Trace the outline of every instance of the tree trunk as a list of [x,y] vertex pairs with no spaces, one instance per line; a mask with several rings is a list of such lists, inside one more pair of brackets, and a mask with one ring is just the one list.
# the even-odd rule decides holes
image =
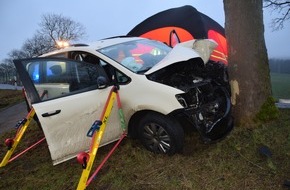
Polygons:
[[262,0],[224,0],[225,20],[225,28],[227,41],[228,45],[229,55],[228,59],[229,63],[229,74],[232,91],[233,114],[237,125],[251,125],[253,120],[258,112],[260,111],[261,107],[271,95],[271,89],[269,65],[267,52],[265,44],[264,35],[263,12],[262,8],[263,4]]

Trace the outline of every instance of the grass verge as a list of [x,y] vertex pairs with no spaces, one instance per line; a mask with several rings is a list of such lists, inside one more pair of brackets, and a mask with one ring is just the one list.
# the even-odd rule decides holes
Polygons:
[[290,99],[290,74],[276,73],[271,73],[271,79],[272,89],[273,95],[275,99]]
[[0,89],[0,110],[13,105],[21,102],[24,101],[23,95],[21,90],[4,90]]
[[[290,179],[290,164],[289,160],[290,152],[290,110],[281,110],[281,116],[278,120],[265,124],[258,128],[253,129],[235,128],[227,138],[220,142],[208,145],[202,144],[199,140],[199,135],[195,133],[187,134],[183,153],[171,156],[152,154],[143,148],[138,141],[128,138],[124,140],[87,189],[132,189],[136,190],[151,189],[195,189],[200,190],[204,189],[208,190],[215,189],[282,189],[284,180]],[[82,170],[76,160],[76,158],[53,167],[46,142],[42,143],[19,158],[0,169],[0,189],[34,189],[51,190],[55,189],[60,190],[76,189]],[[39,139],[43,136],[42,132],[35,123],[27,131],[17,150],[22,150],[26,147]],[[114,145],[109,145],[101,148],[98,152],[94,166],[95,168]],[[259,147],[266,146],[272,151],[272,156],[268,158],[259,152]],[[0,143],[7,138],[13,136],[15,132],[11,131],[0,136]],[[6,151],[6,147],[1,143],[0,146],[0,158],[2,159]]]

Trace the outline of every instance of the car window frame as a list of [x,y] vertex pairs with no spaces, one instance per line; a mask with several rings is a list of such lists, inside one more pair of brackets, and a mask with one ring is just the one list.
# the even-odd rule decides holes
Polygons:
[[[26,68],[27,65],[32,62],[36,62],[36,60],[43,61],[47,60],[48,61],[54,61],[65,62],[65,63],[69,62],[73,62],[81,64],[88,63],[83,61],[79,61],[71,59],[61,57],[55,57],[49,56],[51,57],[42,57],[23,59],[13,60],[14,63],[26,92],[27,100],[28,98],[31,104],[47,101],[77,94],[85,92],[100,89],[95,85],[93,85],[74,92],[72,92],[55,97],[43,100],[39,94],[35,86],[35,84],[31,78],[27,69]],[[109,83],[108,86],[109,86],[113,85]]]
[[[111,69],[113,69],[113,71],[110,71],[113,73],[114,77],[117,81],[115,81],[115,84],[120,85],[125,85],[129,84],[132,80],[128,75],[118,69],[113,65],[107,61],[100,57],[90,52],[82,50],[69,50],[69,51],[56,54],[51,55],[48,57],[64,57],[68,59],[77,60],[73,58],[76,57],[71,55],[76,54],[89,54],[90,56],[94,56],[99,59],[99,61],[101,65],[104,69],[107,74],[108,78],[109,76],[106,69],[103,67],[106,66],[102,64],[102,62],[107,64],[110,68]],[[126,78],[127,78],[127,80],[123,82],[119,80],[120,76],[121,75]],[[108,58],[112,61],[114,61],[114,60],[106,56]],[[82,61],[86,62],[83,60],[79,60],[77,61]],[[105,56],[105,55],[101,53],[101,54]],[[113,83],[113,81],[110,82]],[[110,80],[112,80],[111,78]]]

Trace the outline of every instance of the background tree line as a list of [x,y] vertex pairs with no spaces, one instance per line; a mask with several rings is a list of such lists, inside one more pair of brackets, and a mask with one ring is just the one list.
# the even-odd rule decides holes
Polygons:
[[273,73],[279,73],[290,74],[290,59],[280,59],[274,58],[276,59],[269,59],[270,72],[271,71]]

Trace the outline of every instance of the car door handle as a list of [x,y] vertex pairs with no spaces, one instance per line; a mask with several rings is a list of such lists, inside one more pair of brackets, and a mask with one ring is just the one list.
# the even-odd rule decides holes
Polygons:
[[55,110],[55,111],[44,113],[42,115],[43,117],[47,117],[55,115],[60,113],[62,111],[60,110]]

